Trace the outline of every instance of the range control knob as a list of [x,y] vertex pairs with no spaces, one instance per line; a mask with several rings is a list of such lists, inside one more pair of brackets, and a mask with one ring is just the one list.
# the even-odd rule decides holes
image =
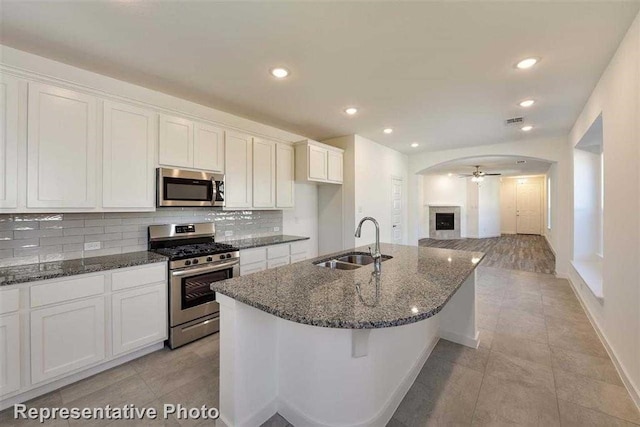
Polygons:
[[186,260],[184,263],[184,265],[188,266],[191,265],[191,261],[190,260]]
[[199,260],[197,259],[195,259],[191,262],[194,264],[198,264]]
[[213,258],[209,256],[209,257],[206,258],[206,261],[209,262],[213,261]]
[[223,254],[224,255],[220,255],[219,258],[221,259],[225,259],[225,255]]
[[231,258],[232,255],[229,253],[227,255],[226,253],[226,258]]

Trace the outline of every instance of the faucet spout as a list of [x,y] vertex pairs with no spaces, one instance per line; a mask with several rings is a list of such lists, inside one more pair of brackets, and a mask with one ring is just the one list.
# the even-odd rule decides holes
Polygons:
[[374,260],[374,273],[379,274],[381,273],[381,265],[382,257],[380,251],[379,224],[375,218],[371,217],[363,217],[360,221],[357,227],[355,234],[356,239],[361,237],[361,231],[363,223],[367,221],[371,221],[374,225],[376,229],[376,235],[374,251],[372,251],[369,247],[370,253]]

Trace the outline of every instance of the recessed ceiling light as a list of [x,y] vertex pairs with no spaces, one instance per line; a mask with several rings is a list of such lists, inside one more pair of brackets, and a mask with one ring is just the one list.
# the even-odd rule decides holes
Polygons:
[[539,60],[540,59],[536,58],[530,57],[532,58],[527,58],[520,61],[515,66],[519,69],[528,69],[534,66]]
[[414,142],[415,143],[410,144],[412,145],[410,146],[414,148],[419,146],[419,144]]
[[532,106],[535,102],[536,101],[532,99],[528,99],[520,102],[519,105],[526,108]]
[[355,115],[358,111],[358,109],[354,107],[349,107],[344,110],[345,113],[349,115]]
[[391,128],[386,128],[382,131],[386,134],[391,134],[393,131],[393,129]]
[[448,175],[450,178],[453,174],[452,173],[448,173]]
[[272,69],[271,68],[270,72],[273,76],[279,79],[285,78],[291,73],[285,68],[281,67],[277,67]]
[[522,127],[521,130],[525,132],[531,131],[533,128],[534,127],[530,125],[526,125]]

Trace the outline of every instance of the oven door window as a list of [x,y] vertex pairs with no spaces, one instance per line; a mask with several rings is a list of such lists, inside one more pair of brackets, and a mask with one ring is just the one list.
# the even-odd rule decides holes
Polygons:
[[211,283],[218,281],[227,279],[232,277],[232,268],[218,271],[182,279],[182,299],[181,304],[183,310],[197,306],[215,300],[215,292],[210,289]]
[[196,180],[180,178],[165,177],[163,180],[164,190],[164,200],[189,201],[201,201],[208,202],[212,201],[213,195],[213,182],[206,180]]

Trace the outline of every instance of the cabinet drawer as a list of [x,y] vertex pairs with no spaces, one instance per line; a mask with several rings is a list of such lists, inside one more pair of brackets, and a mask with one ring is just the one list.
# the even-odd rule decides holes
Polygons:
[[67,301],[73,300],[104,293],[104,275],[97,275],[95,276],[89,276],[68,280],[54,282],[40,285],[31,286],[30,304],[32,308]]
[[240,265],[251,264],[263,261],[266,261],[267,257],[267,252],[265,247],[258,248],[245,250],[240,251]]
[[304,253],[292,254],[290,258],[290,263],[292,264],[296,262],[302,261],[307,259],[307,255],[306,252]]
[[150,266],[146,266],[130,270],[123,271],[119,271],[112,273],[112,290],[114,291],[160,282],[166,282],[167,279],[166,264],[155,264]]
[[287,244],[281,244],[279,245],[269,246],[267,249],[267,259],[271,260],[272,259],[279,258],[287,256],[289,256],[289,245]]
[[19,289],[14,289],[12,290],[0,292],[0,315],[16,311],[19,309]]
[[306,254],[308,246],[308,242],[309,241],[305,240],[304,241],[294,242],[290,244],[291,251],[290,252],[291,255],[298,254]]
[[267,261],[267,266],[269,269],[287,265],[289,265],[289,256],[284,257],[275,259],[271,259]]
[[251,264],[241,265],[240,270],[240,275],[242,276],[258,272],[263,271],[267,269],[267,264],[266,260],[261,262]]

